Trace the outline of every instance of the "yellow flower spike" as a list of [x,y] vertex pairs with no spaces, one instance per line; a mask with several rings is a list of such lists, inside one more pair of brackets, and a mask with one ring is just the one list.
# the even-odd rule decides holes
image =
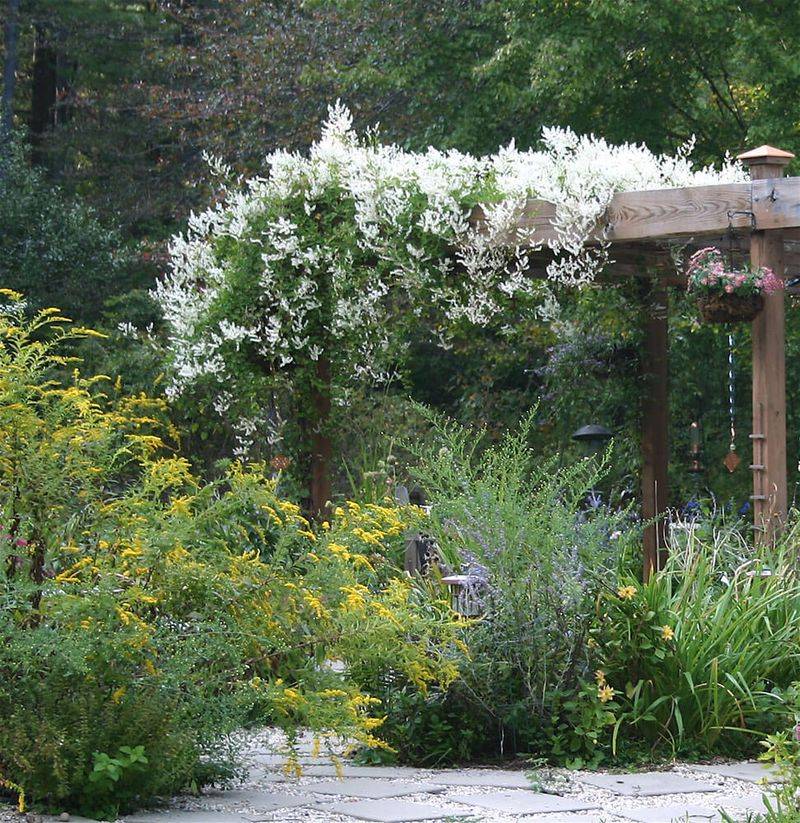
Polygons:
[[331,756],[331,759],[334,766],[337,778],[342,779],[344,776],[344,768],[342,763],[340,759],[335,756]]
[[292,753],[282,767],[282,771],[286,776],[300,778],[302,775],[302,768],[295,754]]
[[674,639],[675,633],[673,629],[669,625],[665,625],[661,627],[661,635],[662,639],[666,641],[670,641]]
[[112,694],[112,702],[115,704],[120,704],[125,695],[127,690],[124,686],[116,689]]
[[[20,814],[24,813],[26,809],[26,803],[25,792],[23,788],[14,782],[0,776],[0,786],[9,790],[17,793],[18,797],[17,805],[17,809]],[[4,290],[0,290],[1,293]]]
[[621,587],[616,591],[620,599],[627,600],[632,600],[637,593],[637,588],[631,585]]

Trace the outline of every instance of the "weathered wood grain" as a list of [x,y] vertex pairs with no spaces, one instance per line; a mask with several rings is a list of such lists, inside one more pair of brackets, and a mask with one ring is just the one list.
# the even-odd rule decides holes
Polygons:
[[[598,223],[593,233],[595,240],[606,240],[612,243],[636,241],[655,241],[683,237],[699,238],[724,234],[731,224],[734,228],[749,230],[754,219],[757,230],[782,229],[800,229],[800,177],[754,180],[750,183],[727,184],[646,191],[625,192],[615,195],[605,215]],[[526,232],[532,230],[534,242],[546,244],[559,240],[553,225],[556,213],[554,204],[542,200],[530,199],[517,225]],[[483,211],[478,207],[473,211],[472,220],[478,226],[483,218]],[[518,238],[510,234],[500,242],[517,243]]]

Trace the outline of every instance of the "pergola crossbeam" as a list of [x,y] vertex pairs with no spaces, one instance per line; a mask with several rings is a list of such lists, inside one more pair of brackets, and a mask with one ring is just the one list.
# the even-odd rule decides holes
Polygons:
[[[730,229],[800,229],[800,177],[756,179],[751,182],[629,192],[622,192],[615,195],[593,234],[596,241],[617,242],[669,240],[680,237],[698,238],[723,235]],[[518,228],[525,233],[531,232],[531,242],[546,244],[558,241],[556,206],[552,203],[537,199],[530,199],[518,221]],[[479,207],[473,214],[473,220],[478,223],[483,217]]]

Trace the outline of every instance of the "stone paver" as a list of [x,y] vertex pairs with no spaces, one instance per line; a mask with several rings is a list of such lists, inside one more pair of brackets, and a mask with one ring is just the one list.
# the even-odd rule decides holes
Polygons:
[[[278,771],[286,764],[288,760],[287,756],[275,753],[256,752],[248,755],[246,759],[252,764],[273,767]],[[329,758],[299,755],[298,760],[302,766],[321,765],[332,765]]]
[[[764,801],[766,797],[762,794],[755,794],[741,797],[728,797],[723,799],[720,805],[727,810],[740,810],[746,812],[763,814],[767,810]],[[774,800],[772,804],[774,807]]]
[[630,774],[593,774],[584,772],[576,775],[576,779],[580,782],[624,796],[652,796],[701,792],[713,792],[718,789],[713,785],[697,781],[672,772],[646,772]]
[[[721,809],[737,819],[765,811],[764,796],[756,787],[761,779],[773,777],[765,765],[753,762],[688,766],[675,771],[612,774],[583,772],[562,775],[571,783],[566,796],[535,791],[523,770],[493,768],[443,769],[438,770],[387,766],[373,767],[344,764],[343,779],[328,779],[336,776],[336,766],[307,754],[301,779],[287,778],[278,772],[284,757],[265,748],[251,753],[255,774],[245,786],[208,792],[198,797],[178,798],[171,806],[127,816],[124,823],[314,823],[349,820],[373,823],[410,823],[456,819],[497,823],[522,816],[538,823],[604,823],[624,819],[631,823],[722,823]],[[59,819],[44,817],[41,823],[60,823]],[[90,823],[73,816],[70,823]]]
[[224,805],[231,806],[239,806],[261,811],[295,807],[315,803],[316,799],[310,796],[302,794],[290,794],[282,792],[274,792],[263,789],[234,789],[234,790],[214,792],[197,799],[198,804],[208,807]]
[[413,823],[413,821],[440,820],[451,818],[469,816],[469,812],[452,811],[448,809],[427,804],[393,799],[389,800],[383,799],[332,804],[323,808],[332,812],[349,816],[359,820],[372,821],[379,823]]
[[397,797],[405,795],[423,793],[436,793],[442,791],[442,787],[428,783],[416,782],[403,783],[377,779],[361,778],[352,778],[315,784],[310,784],[307,789],[319,794],[338,795],[368,799],[377,799]]
[[607,823],[610,813],[606,813],[598,810],[597,812],[592,814],[566,813],[562,814],[554,813],[547,813],[546,817],[539,818],[540,823]]
[[168,809],[163,811],[143,813],[123,817],[126,823],[242,823],[243,819],[242,814],[236,812],[192,811],[184,811]]
[[765,764],[756,762],[745,762],[741,763],[702,765],[695,765],[690,768],[695,771],[711,775],[718,775],[755,783],[759,782],[776,783],[780,781],[772,768]]
[[447,795],[448,800],[475,807],[513,814],[532,814],[556,812],[569,812],[598,809],[597,805],[574,798],[534,792],[529,790],[519,790],[506,792],[465,795]]
[[531,782],[523,772],[506,770],[485,770],[462,771],[456,770],[444,772],[438,772],[430,775],[429,780],[440,785],[461,787],[476,786],[517,789],[531,789]]
[[306,766],[302,764],[302,777],[320,776],[325,777],[340,777],[340,771],[343,778],[356,777],[395,779],[404,779],[415,778],[423,774],[423,770],[410,767],[374,766],[359,766],[343,765],[339,772],[332,764],[322,765],[312,765]]
[[674,821],[687,821],[691,823],[718,823],[722,818],[717,809],[703,806],[674,804],[660,807],[646,807],[634,809],[618,809],[618,814],[638,823],[670,823]]

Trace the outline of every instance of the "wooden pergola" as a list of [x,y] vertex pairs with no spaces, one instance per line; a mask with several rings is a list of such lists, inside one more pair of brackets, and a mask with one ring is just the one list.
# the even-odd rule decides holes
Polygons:
[[[651,277],[653,285],[645,322],[643,368],[647,381],[643,407],[641,496],[643,519],[657,523],[646,530],[644,549],[644,578],[657,568],[665,543],[665,512],[669,500],[668,477],[668,287],[686,282],[675,269],[669,247],[677,242],[691,248],[722,243],[731,229],[741,230],[753,267],[768,266],[781,278],[800,276],[800,177],[783,177],[785,167],[795,155],[767,145],[738,156],[751,170],[751,182],[620,193],[616,195],[596,229],[595,236],[612,244],[611,277]],[[765,306],[752,324],[752,398],[753,406],[752,459],[754,527],[761,540],[772,533],[787,512],[784,290],[765,297]],[[547,201],[530,200],[519,226],[534,230],[535,241],[558,240],[554,226],[555,206]]]

